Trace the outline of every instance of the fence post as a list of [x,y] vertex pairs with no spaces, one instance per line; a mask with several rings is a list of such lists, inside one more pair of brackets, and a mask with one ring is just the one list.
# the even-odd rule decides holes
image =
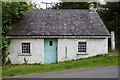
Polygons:
[[113,52],[115,49],[115,31],[111,31],[111,48]]

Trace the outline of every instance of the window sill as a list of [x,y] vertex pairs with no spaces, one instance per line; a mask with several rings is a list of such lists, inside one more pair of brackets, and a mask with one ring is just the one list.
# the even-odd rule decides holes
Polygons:
[[84,52],[81,52],[77,53],[77,55],[88,55],[88,53]]
[[32,54],[26,53],[20,53],[22,54],[18,54],[18,56],[32,56]]

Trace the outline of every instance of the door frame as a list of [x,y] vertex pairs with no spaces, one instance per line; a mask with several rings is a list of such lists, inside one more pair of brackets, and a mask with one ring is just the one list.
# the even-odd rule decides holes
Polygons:
[[[49,39],[56,39],[57,46],[56,49],[56,63],[58,63],[58,39],[56,38],[47,38]],[[45,63],[45,40],[47,40],[47,39],[46,37],[44,40],[44,55],[43,57],[44,61],[44,65]]]

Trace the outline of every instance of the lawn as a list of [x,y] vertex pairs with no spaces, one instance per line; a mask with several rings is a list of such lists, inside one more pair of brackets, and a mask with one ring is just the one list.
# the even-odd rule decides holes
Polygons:
[[66,62],[62,62],[55,64],[41,64],[27,65],[23,64],[25,65],[8,65],[4,66],[2,72],[3,70],[2,75],[4,77],[6,77],[19,75],[30,74],[37,73],[50,72],[55,71],[66,70],[70,69],[85,68],[96,67],[103,66],[118,65],[118,57],[116,52],[109,52],[109,54],[105,55],[101,55],[89,58],[76,60],[77,61],[73,60],[67,61]]

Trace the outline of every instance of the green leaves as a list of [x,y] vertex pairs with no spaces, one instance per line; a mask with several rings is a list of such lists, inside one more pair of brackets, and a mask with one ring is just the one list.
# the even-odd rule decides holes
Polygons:
[[89,8],[89,4],[86,2],[64,2],[60,3],[58,4],[60,5],[56,4],[55,5],[53,8],[54,9],[58,9],[56,8],[63,9],[88,9]]
[[116,27],[119,27],[120,21],[120,8],[119,10],[120,6],[120,2],[112,2],[108,3],[104,6],[101,7],[109,9],[107,10],[98,10],[98,12],[102,19],[109,31],[116,30]]
[[2,15],[3,19],[2,17],[3,25],[9,25],[19,20],[24,17],[24,13],[32,8],[32,4],[28,4],[25,2],[3,2],[2,5]]
[[4,34],[13,28],[10,26],[3,26],[2,29],[2,33]]
[[26,2],[2,2],[2,35],[3,33],[2,40],[2,58],[3,66],[5,64],[7,55],[8,55],[8,50],[9,48],[8,47],[10,43],[10,39],[4,37],[6,33],[10,31],[12,27],[11,25],[18,21],[24,17],[24,13],[29,10],[32,9],[32,4],[29,3],[29,4]]

